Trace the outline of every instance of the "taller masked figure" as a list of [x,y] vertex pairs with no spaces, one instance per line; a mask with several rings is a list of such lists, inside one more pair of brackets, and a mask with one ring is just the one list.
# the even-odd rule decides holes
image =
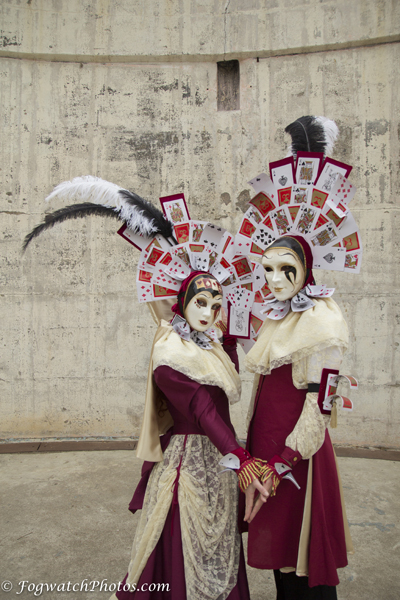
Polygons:
[[[327,428],[329,418],[322,414],[318,404],[318,393],[322,370],[326,368],[338,370],[348,342],[348,329],[338,305],[330,298],[314,298],[311,303],[300,293],[307,284],[313,284],[311,248],[304,238],[290,235],[276,239],[265,251],[262,260],[267,284],[275,298],[277,306],[289,305],[289,310],[282,319],[266,319],[256,341],[246,358],[247,369],[256,374],[247,443],[248,452],[268,461],[261,479],[270,496],[265,505],[258,501],[247,510],[248,531],[248,564],[257,569],[274,569],[278,600],[336,599],[336,586],[339,582],[336,568],[347,566],[347,552],[352,550],[335,455]],[[281,479],[287,470],[291,472],[300,489],[290,479]]]

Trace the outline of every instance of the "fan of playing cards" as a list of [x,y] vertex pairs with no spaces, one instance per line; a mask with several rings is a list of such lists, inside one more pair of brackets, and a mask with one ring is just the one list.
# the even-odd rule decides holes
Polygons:
[[243,339],[250,339],[252,325],[257,331],[265,318],[262,314],[260,319],[251,313],[256,296],[262,303],[269,291],[265,284],[264,270],[260,264],[249,259],[235,242],[234,236],[224,229],[206,221],[191,220],[183,193],[159,199],[165,216],[172,223],[176,245],[171,245],[161,234],[151,238],[131,231],[125,224],[119,231],[120,235],[141,250],[137,273],[137,287],[139,303],[177,297],[182,281],[186,279],[192,271],[202,271],[212,274],[220,283],[223,290],[223,305],[228,315],[229,333]]
[[[359,273],[362,259],[362,246],[358,227],[348,207],[357,190],[347,179],[352,167],[330,158],[324,158],[322,153],[298,151],[296,159],[292,156],[270,164],[270,177],[263,173],[250,181],[255,193],[242,220],[235,238],[236,247],[244,254],[262,256],[268,246],[278,238],[287,235],[304,236],[313,254],[313,268]],[[246,352],[250,349],[265,318],[268,306],[273,309],[268,312],[268,318],[279,319],[284,317],[290,308],[290,303],[281,303],[272,297],[266,285],[256,292],[250,318],[251,339],[241,342]],[[308,285],[303,292],[291,300],[292,310],[304,310],[314,305],[312,298],[331,296],[334,290],[323,286]]]
[[262,255],[269,244],[279,237],[289,234],[303,236],[310,245],[313,255],[313,268],[359,273],[362,259],[362,246],[358,227],[348,207],[357,189],[346,179],[352,167],[348,165],[329,158],[324,159],[322,154],[316,153],[298,152],[296,164],[292,156],[270,164],[271,178],[263,173],[248,182],[254,187],[255,195],[250,201],[250,206],[243,218],[236,237],[236,242],[247,253]]

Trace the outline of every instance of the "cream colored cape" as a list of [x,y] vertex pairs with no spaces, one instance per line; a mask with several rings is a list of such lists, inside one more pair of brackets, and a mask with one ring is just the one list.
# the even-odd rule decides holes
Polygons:
[[312,299],[316,302],[314,307],[303,312],[295,312],[291,311],[281,320],[266,319],[261,329],[255,344],[246,356],[245,364],[249,371],[264,375],[270,374],[271,370],[286,364],[292,363],[331,346],[335,346],[345,349],[348,344],[348,329],[339,307],[333,299]]
[[163,459],[159,436],[166,432],[173,424],[172,418],[167,408],[163,395],[154,383],[153,372],[158,366],[168,366],[202,385],[214,385],[220,387],[226,394],[231,404],[240,400],[241,381],[232,362],[219,343],[212,343],[212,347],[209,351],[202,349],[191,340],[186,342],[175,332],[170,324],[161,319],[161,323],[157,331],[153,344],[149,367],[145,405],[142,426],[137,448],[137,456],[148,461],[157,462]]

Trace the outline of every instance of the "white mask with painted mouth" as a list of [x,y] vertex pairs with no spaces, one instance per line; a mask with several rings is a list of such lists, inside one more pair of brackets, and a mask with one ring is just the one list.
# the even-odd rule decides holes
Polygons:
[[209,291],[201,291],[190,300],[184,311],[184,317],[192,329],[199,332],[204,332],[212,326],[217,319],[222,305],[222,295],[213,296]]
[[262,258],[262,262],[265,272],[265,277],[269,288],[277,300],[284,301],[291,299],[301,290],[304,285],[305,279],[305,270],[297,255],[286,248],[272,248],[266,250]]

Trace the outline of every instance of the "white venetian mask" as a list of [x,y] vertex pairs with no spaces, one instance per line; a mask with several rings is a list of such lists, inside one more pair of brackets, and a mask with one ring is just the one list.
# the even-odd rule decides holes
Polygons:
[[269,288],[277,300],[284,301],[292,298],[303,288],[305,280],[305,270],[303,265],[297,255],[287,248],[275,248],[267,249],[262,258],[262,264],[264,268],[266,280]]
[[201,291],[192,298],[184,310],[184,317],[192,329],[200,332],[204,332],[212,326],[218,317],[222,304],[222,297],[219,293],[217,296],[213,296],[211,292],[205,291]]

